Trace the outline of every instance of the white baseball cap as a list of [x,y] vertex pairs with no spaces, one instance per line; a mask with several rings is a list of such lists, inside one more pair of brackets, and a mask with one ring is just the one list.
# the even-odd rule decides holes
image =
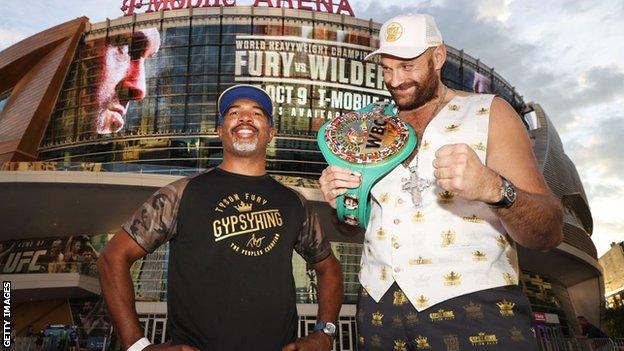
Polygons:
[[412,14],[410,13],[394,17],[385,22],[382,26],[379,33],[380,41],[380,48],[366,56],[365,59],[369,59],[375,55],[386,54],[405,59],[409,59],[417,57],[430,47],[434,47],[444,43],[433,16],[426,14]]

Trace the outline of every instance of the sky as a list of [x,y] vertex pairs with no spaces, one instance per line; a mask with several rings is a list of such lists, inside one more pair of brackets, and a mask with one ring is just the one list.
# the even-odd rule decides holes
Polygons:
[[[600,256],[609,249],[610,243],[624,241],[624,220],[619,209],[624,210],[624,178],[621,174],[624,169],[624,33],[624,1],[618,0],[406,0],[399,1],[361,0],[349,0],[357,17],[382,22],[396,15],[409,12],[433,14],[446,43],[469,54],[494,69],[517,89],[526,102],[533,101],[541,104],[559,132],[566,153],[575,164],[585,187],[594,221],[593,238]],[[0,50],[45,29],[77,17],[86,16],[94,23],[121,16],[122,0],[31,0],[27,1],[3,1],[0,17]],[[237,0],[238,5],[250,5],[253,0]]]

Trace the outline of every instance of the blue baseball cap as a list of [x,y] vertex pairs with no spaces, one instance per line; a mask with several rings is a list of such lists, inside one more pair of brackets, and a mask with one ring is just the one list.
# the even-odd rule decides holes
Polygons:
[[269,95],[262,89],[253,85],[243,84],[239,84],[231,87],[222,92],[218,100],[218,110],[219,112],[218,125],[222,125],[224,120],[224,116],[226,112],[237,99],[248,99],[254,101],[259,104],[262,109],[266,112],[271,126],[273,126],[273,119],[272,115],[273,107],[272,101]]

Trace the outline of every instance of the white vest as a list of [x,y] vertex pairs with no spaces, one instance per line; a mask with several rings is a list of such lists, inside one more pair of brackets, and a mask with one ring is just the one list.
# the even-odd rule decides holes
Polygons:
[[[367,293],[378,302],[395,281],[418,312],[438,303],[464,294],[500,286],[518,284],[517,254],[500,221],[488,206],[482,202],[464,200],[445,192],[435,184],[433,161],[437,150],[444,145],[454,143],[465,143],[472,147],[485,165],[488,138],[489,112],[493,95],[471,95],[465,97],[455,96],[428,125],[419,144],[419,151],[410,166],[418,165],[419,177],[432,180],[432,185],[423,191],[421,207],[417,208],[413,205],[410,193],[402,191],[402,184],[410,180],[410,172],[401,164],[375,184],[371,192],[371,218],[366,232],[360,272],[360,280]],[[395,303],[403,297],[395,297]]]

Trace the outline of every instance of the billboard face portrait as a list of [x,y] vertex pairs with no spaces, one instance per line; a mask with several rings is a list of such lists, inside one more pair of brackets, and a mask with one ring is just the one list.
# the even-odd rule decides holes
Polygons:
[[140,101],[145,97],[146,89],[145,61],[157,53],[160,47],[160,34],[156,28],[140,29],[131,34],[118,35],[112,38],[102,49],[100,65],[101,69],[96,92],[96,112],[94,122],[96,134],[106,134],[115,133],[121,130],[125,123],[125,117],[130,101]]

